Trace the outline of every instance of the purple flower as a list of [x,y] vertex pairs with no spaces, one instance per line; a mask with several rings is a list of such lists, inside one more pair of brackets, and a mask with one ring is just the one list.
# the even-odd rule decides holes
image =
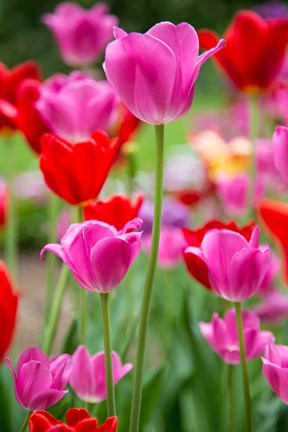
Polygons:
[[117,231],[114,226],[98,221],[91,220],[83,223],[73,224],[69,227],[66,233],[61,240],[60,244],[49,244],[44,247],[41,252],[42,259],[44,252],[48,250],[60,257],[63,261],[70,269],[74,277],[82,288],[92,292],[103,293],[111,291],[121,282],[129,268],[140,252],[141,246],[141,232],[132,231],[140,229],[142,222],[140,218],[135,218],[124,226],[123,230]]
[[56,75],[41,86],[40,97],[36,103],[36,107],[44,121],[51,131],[68,140],[74,141],[78,141],[86,139],[96,130],[103,130],[107,132],[116,118],[120,101],[113,89],[107,81],[96,81],[87,74],[75,72],[68,76],[62,75]]
[[17,363],[17,370],[16,373],[9,359],[6,359],[6,362],[12,372],[14,380],[14,388],[17,401],[20,405],[29,410],[45,410],[56,403],[66,395],[67,391],[62,389],[68,384],[68,382],[72,368],[72,360],[70,356],[65,354],[55,357],[50,360],[38,347],[30,348],[23,352],[20,356]]
[[288,404],[288,367],[287,369],[288,361],[288,346],[272,344],[268,346],[264,355],[262,358],[263,364],[263,373],[264,377],[272,389],[282,401]]
[[191,107],[194,93],[194,85],[203,63],[224,46],[225,42],[221,39],[216,46],[199,56],[199,41],[195,29],[186,22],[175,25],[169,22],[162,22],[157,24],[144,34],[136,33],[127,34],[124,30],[117,28],[113,29],[116,40],[107,45],[104,68],[108,79],[124,103],[135,116],[148,123],[161,124],[173,121],[185,115]]
[[44,14],[42,20],[51,30],[58,44],[64,62],[72,66],[82,66],[89,65],[95,62],[104,50],[107,44],[112,38],[112,27],[118,23],[118,19],[114,15],[109,15],[107,5],[103,3],[99,3],[89,10],[85,10],[78,4],[71,2],[63,2],[57,6],[54,13],[50,13]]
[[[98,403],[106,399],[106,389],[105,366],[105,356],[104,351],[91,356],[85,346],[79,346],[72,357],[73,361],[73,367],[69,382],[72,388],[79,398],[87,402],[94,403]],[[122,365],[121,359],[116,352],[112,352],[113,380],[115,386],[134,366],[130,363]]]
[[209,230],[205,235],[200,247],[191,247],[186,248],[186,252],[190,252],[197,256],[205,264],[207,268],[210,283],[213,291],[221,297],[234,302],[240,302],[246,300],[254,295],[259,289],[269,268],[270,262],[270,251],[268,247],[264,248],[259,246],[259,241],[260,231],[257,225],[253,231],[251,238],[249,242],[239,233],[225,229],[220,230],[216,229]]
[[[215,352],[226,362],[230,364],[236,364],[240,363],[240,349],[238,339],[237,327],[235,313],[235,309],[231,309],[226,312],[224,319],[219,318],[218,314],[214,313],[211,323],[200,322],[199,324],[202,335]],[[251,360],[260,355],[264,352],[266,346],[270,343],[274,342],[274,337],[272,333],[268,331],[260,331],[260,321],[255,313],[243,311],[242,314],[244,338],[247,359]]]

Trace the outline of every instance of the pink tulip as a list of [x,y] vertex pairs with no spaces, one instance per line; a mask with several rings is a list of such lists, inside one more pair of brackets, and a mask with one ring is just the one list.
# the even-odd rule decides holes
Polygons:
[[173,121],[185,115],[190,108],[193,100],[194,86],[202,65],[206,60],[222,48],[226,44],[224,40],[219,41],[217,46],[199,56],[199,41],[195,29],[187,23],[182,23],[176,26],[169,22],[162,22],[157,24],[144,34],[136,33],[128,34],[120,28],[114,28],[114,35],[116,40],[110,43],[106,49],[104,68],[108,79],[124,103],[135,116],[148,123],[161,124]]
[[240,302],[246,300],[251,297],[258,291],[270,265],[270,251],[268,246],[264,249],[259,247],[259,241],[260,231],[257,225],[253,231],[251,238],[249,242],[239,233],[224,229],[211,229],[205,234],[200,247],[190,246],[186,248],[185,253],[195,255],[200,259],[199,264],[206,266],[212,290],[221,297],[234,302]]
[[[162,226],[160,236],[158,256],[158,264],[160,268],[167,269],[172,269],[178,265],[182,257],[182,251],[186,243],[181,229],[176,227],[170,226]],[[151,243],[152,239],[151,234],[143,235],[142,242],[143,248],[148,255],[149,255],[151,247]]]
[[288,127],[282,126],[277,126],[275,131],[273,135],[273,141],[274,159],[276,167],[283,178],[288,184]]
[[98,221],[92,220],[81,223],[71,225],[61,240],[60,244],[49,244],[44,247],[41,252],[41,259],[43,258],[44,252],[48,250],[60,257],[63,261],[70,269],[74,277],[82,288],[92,292],[103,293],[111,291],[121,282],[129,268],[140,252],[141,247],[140,242],[142,233],[132,231],[140,229],[142,222],[141,218],[136,218],[127,223],[121,231],[117,231],[114,226]]
[[[235,313],[235,309],[231,309],[226,312],[224,319],[219,318],[218,314],[214,313],[211,323],[200,322],[199,324],[202,335],[215,352],[226,362],[230,364],[240,364],[240,351]],[[260,331],[260,321],[255,313],[243,311],[242,314],[244,337],[247,360],[251,360],[260,355],[264,352],[266,346],[270,343],[274,342],[274,337],[272,333],[268,331]]]
[[[79,346],[72,357],[73,361],[73,367],[69,382],[72,388],[79,398],[87,402],[94,403],[98,403],[106,399],[106,389],[105,366],[105,356],[104,351],[91,356],[85,346]],[[121,359],[116,352],[112,352],[113,377],[114,385],[116,385],[134,366],[130,363],[122,365]]]
[[278,325],[282,323],[287,320],[288,316],[288,296],[283,294],[277,290],[273,289],[268,292],[264,297],[262,303],[253,310],[258,315],[260,319],[265,321],[273,325]]
[[103,3],[99,3],[89,10],[85,10],[78,4],[71,2],[63,2],[57,6],[54,13],[48,13],[44,15],[42,20],[49,28],[52,32],[58,44],[64,62],[72,66],[82,66],[89,65],[95,62],[104,50],[107,44],[112,38],[112,27],[118,23],[117,17],[108,14],[108,10],[107,5]]
[[282,401],[288,404],[288,370],[287,366],[288,362],[288,346],[272,344],[268,346],[264,355],[262,358],[263,364],[263,373],[264,377],[272,389]]
[[240,217],[245,215],[247,210],[247,201],[248,195],[249,179],[246,174],[240,174],[233,177],[227,176],[223,174],[217,178],[216,183],[217,192],[221,201],[224,210],[227,215],[232,216],[238,216]]
[[115,120],[120,102],[115,92],[107,81],[96,81],[87,74],[75,72],[68,76],[62,75],[56,75],[41,86],[40,93],[40,97],[36,103],[36,107],[45,123],[49,128],[53,132],[68,140],[75,141],[80,141],[89,138],[94,131],[99,130],[103,130],[107,132]]
[[68,382],[72,368],[72,360],[70,356],[65,354],[55,357],[50,360],[38,347],[28,349],[22,353],[18,360],[16,373],[9,359],[6,359],[6,362],[12,372],[14,380],[14,388],[17,401],[20,405],[29,410],[45,410],[56,403],[66,395],[67,391],[62,389],[68,384]]

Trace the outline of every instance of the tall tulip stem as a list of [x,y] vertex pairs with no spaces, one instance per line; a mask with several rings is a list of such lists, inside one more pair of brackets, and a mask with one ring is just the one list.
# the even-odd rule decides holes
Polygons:
[[240,349],[240,356],[242,373],[243,385],[244,399],[245,403],[246,419],[246,432],[252,432],[252,425],[251,404],[251,400],[249,386],[249,380],[247,363],[246,356],[245,344],[244,339],[243,326],[241,310],[241,303],[235,302],[236,317],[238,337]]
[[105,362],[106,379],[107,397],[107,411],[108,417],[116,416],[116,408],[114,388],[113,369],[112,356],[111,337],[110,324],[109,301],[109,293],[99,295],[101,296],[102,313],[103,327],[104,340]]
[[134,383],[131,412],[130,425],[129,432],[138,432],[140,419],[143,379],[144,365],[149,319],[154,281],[157,262],[160,234],[162,210],[163,180],[164,145],[164,125],[155,125],[156,157],[155,184],[155,194],[154,213],[151,248],[146,276],[142,300],[140,315],[135,367]]
[[29,422],[29,420],[33,412],[34,411],[29,411],[26,417],[20,430],[20,432],[25,432]]

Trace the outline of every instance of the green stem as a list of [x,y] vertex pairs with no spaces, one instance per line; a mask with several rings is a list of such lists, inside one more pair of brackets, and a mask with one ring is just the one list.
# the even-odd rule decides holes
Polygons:
[[[46,294],[45,315],[45,319],[44,326],[46,326],[48,322],[49,315],[52,303],[56,269],[57,257],[53,254],[49,254],[47,258],[47,275]],[[50,196],[50,201],[48,209],[49,230],[48,243],[52,243],[56,241],[57,237],[57,226],[58,204],[58,200],[57,196],[52,192]]]
[[108,417],[112,416],[116,416],[116,409],[114,389],[113,370],[112,357],[111,338],[110,325],[109,302],[109,293],[99,295],[101,296],[102,315],[103,325],[104,340],[105,360],[106,381],[107,395],[107,411]]
[[250,140],[252,144],[252,152],[250,166],[250,177],[251,181],[249,194],[248,199],[248,203],[250,207],[254,212],[254,199],[256,191],[256,182],[257,168],[256,163],[257,165],[256,144],[256,139],[258,135],[260,126],[259,115],[259,101],[258,96],[252,94],[249,98],[249,112],[250,122],[249,120],[250,126]]
[[137,345],[133,393],[131,410],[130,427],[129,432],[138,432],[140,419],[142,392],[144,364],[149,320],[150,311],[153,287],[157,262],[161,224],[163,185],[163,172],[164,150],[164,125],[155,125],[156,157],[155,184],[155,194],[154,213],[151,248],[146,276],[142,300],[140,315]]
[[244,397],[246,414],[246,432],[252,432],[252,425],[251,404],[251,400],[249,386],[249,380],[247,363],[245,346],[243,328],[241,309],[241,303],[235,302],[236,317],[238,337],[240,350],[240,356],[242,372],[243,386]]
[[29,421],[30,418],[33,412],[34,411],[29,411],[26,417],[20,430],[20,432],[25,432],[26,428],[27,428]]
[[234,365],[228,365],[228,371],[229,377],[228,375],[229,385],[229,396],[230,416],[230,432],[235,432],[236,430],[235,425],[236,427],[235,418],[235,374],[236,370]]
[[55,337],[56,332],[61,310],[61,307],[65,290],[70,272],[69,268],[63,263],[62,266],[58,284],[55,291],[54,301],[51,308],[50,312],[49,321],[44,334],[42,348],[45,353],[49,356],[51,353],[52,348]]

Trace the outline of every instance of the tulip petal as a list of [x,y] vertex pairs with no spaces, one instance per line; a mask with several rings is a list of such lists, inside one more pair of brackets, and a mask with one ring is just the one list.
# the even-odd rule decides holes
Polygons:
[[53,381],[51,387],[53,389],[61,389],[65,387],[68,383],[69,379],[72,369],[73,365],[72,360],[70,355],[64,354],[53,358],[50,363],[50,369],[53,377]]
[[98,402],[97,398],[95,399],[95,376],[89,353],[85,346],[79,346],[75,352],[72,357],[73,361],[73,367],[69,382],[72,388],[79,397],[84,401],[94,403]]

